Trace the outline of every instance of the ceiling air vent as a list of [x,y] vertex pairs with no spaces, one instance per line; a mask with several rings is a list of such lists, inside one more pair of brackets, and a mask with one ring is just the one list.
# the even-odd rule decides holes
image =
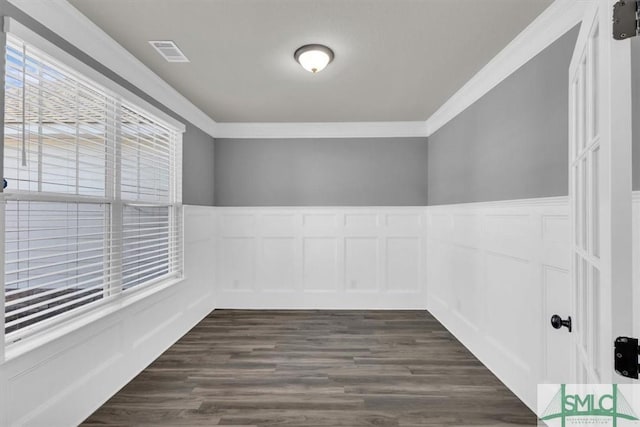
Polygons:
[[169,62],[189,62],[189,60],[178,47],[173,41],[148,41],[160,55]]

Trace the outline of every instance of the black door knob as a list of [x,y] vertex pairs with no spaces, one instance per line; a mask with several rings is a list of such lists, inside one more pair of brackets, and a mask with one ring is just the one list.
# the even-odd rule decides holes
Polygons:
[[571,331],[572,333],[572,320],[570,315],[567,320],[563,320],[559,315],[555,314],[551,317],[551,323],[552,327],[556,329],[560,329],[563,327],[567,327],[570,333]]

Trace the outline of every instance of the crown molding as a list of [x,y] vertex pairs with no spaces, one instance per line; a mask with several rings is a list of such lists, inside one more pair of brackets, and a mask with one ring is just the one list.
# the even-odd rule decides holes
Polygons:
[[143,109],[147,112],[161,119],[173,127],[179,132],[185,133],[185,125],[180,121],[107,77],[106,76],[59,47],[28,27],[11,17],[5,15],[3,23],[3,31],[15,36],[24,42],[34,47],[40,51],[48,55],[58,63],[62,64],[79,73],[84,77],[103,87],[105,90],[113,95],[133,103],[139,108]]
[[215,137],[216,122],[156,74],[73,6],[67,0],[8,0],[13,5],[124,79],[189,122],[210,135]]
[[271,123],[216,123],[216,138],[344,138],[367,137],[428,137],[470,106],[580,22],[583,16],[585,7],[589,4],[589,0],[556,0],[434,113],[426,121],[398,122]]
[[65,0],[7,0],[12,4],[156,100],[215,138],[344,138],[407,137],[428,137],[487,93],[502,81],[581,21],[585,6],[590,2],[583,0],[556,0],[522,32],[448,100],[427,121],[383,122],[268,123],[217,123],[167,83]]
[[267,139],[278,138],[373,138],[396,137],[427,137],[427,131],[425,121],[400,121],[398,122],[329,122],[307,123],[216,123],[216,138],[263,138]]
[[426,122],[427,134],[431,135],[483,96],[581,21],[588,1],[582,0],[556,0],[545,10],[528,26],[436,111]]
[[133,85],[183,118],[215,138],[329,138],[386,137],[424,137],[427,135],[425,121],[409,122],[380,122],[292,123],[217,123],[161,78],[101,29],[66,0],[9,0],[10,3]]

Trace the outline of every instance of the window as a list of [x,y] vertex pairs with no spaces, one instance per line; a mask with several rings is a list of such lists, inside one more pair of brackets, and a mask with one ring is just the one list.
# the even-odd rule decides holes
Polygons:
[[8,34],[6,52],[4,140],[5,214],[5,262],[4,266],[5,330],[8,342],[14,341],[35,330],[39,330],[136,289],[182,276],[181,161],[181,130],[151,114],[77,73],[13,36]]

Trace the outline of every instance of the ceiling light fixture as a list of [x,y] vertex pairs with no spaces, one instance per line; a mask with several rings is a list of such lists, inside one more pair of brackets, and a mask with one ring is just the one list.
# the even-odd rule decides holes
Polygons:
[[308,44],[297,49],[294,54],[295,60],[306,70],[315,74],[316,73],[324,69],[334,58],[334,53],[329,47],[318,44]]

